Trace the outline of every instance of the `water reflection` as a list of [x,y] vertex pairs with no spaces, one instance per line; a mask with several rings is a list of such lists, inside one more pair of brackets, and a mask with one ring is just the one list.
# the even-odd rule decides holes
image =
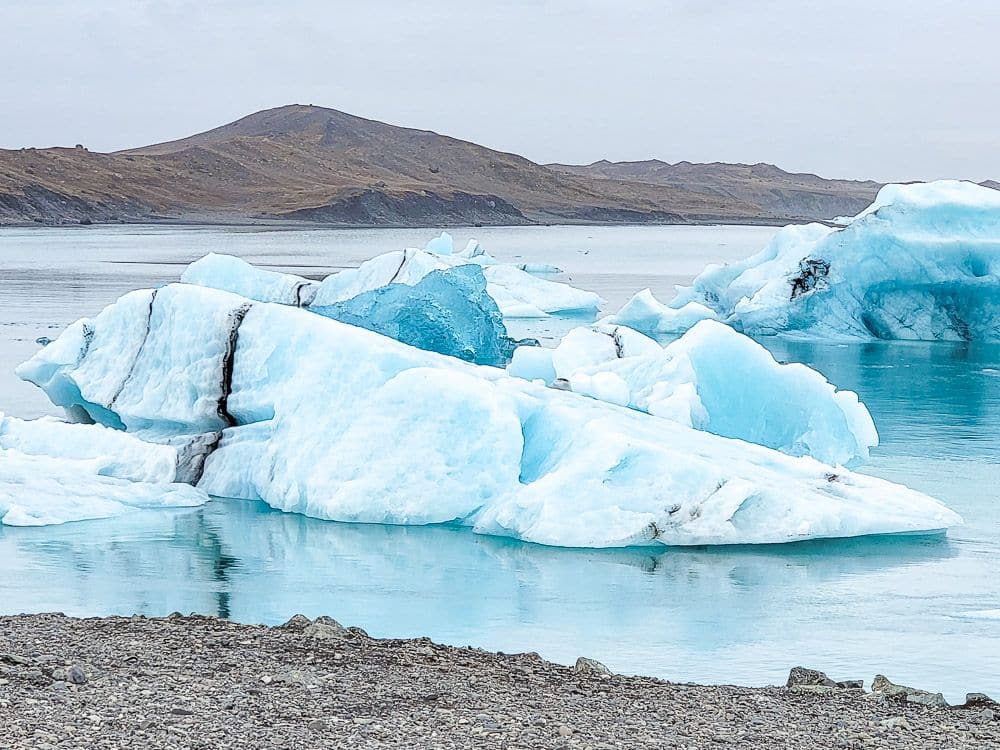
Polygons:
[[[579,653],[599,654],[623,670],[678,676],[679,669],[697,679],[761,681],[761,662],[787,667],[783,646],[799,637],[813,652],[839,628],[830,625],[863,608],[869,597],[862,592],[915,580],[902,571],[933,568],[958,554],[946,537],[895,537],[813,542],[779,547],[601,550],[563,550],[476,535],[457,527],[398,527],[331,523],[278,512],[256,503],[218,500],[200,509],[136,513],[116,519],[45,528],[0,530],[0,558],[5,561],[3,612],[57,610],[79,615],[140,613],[161,616],[175,610],[211,613],[244,621],[278,623],[295,613],[330,614],[382,636],[429,635],[442,641],[512,650],[536,650],[566,662]],[[752,657],[717,665],[718,652],[752,648]],[[905,606],[892,616],[912,617]]]

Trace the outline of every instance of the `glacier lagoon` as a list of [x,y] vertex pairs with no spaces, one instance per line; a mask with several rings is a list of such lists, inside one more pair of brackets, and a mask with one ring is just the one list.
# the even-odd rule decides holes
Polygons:
[[[840,387],[856,390],[874,414],[883,441],[864,470],[938,496],[967,520],[946,537],[849,540],[778,547],[608,552],[557,550],[474,536],[460,529],[349,526],[278,513],[252,503],[216,502],[200,509],[134,514],[120,519],[37,529],[0,529],[0,611],[59,609],[73,614],[211,612],[249,621],[279,622],[294,611],[329,614],[383,636],[428,635],[439,640],[507,650],[536,650],[555,660],[570,661],[581,653],[601,659],[617,670],[701,681],[779,682],[793,663],[802,662],[842,676],[871,678],[875,671],[957,697],[965,690],[996,691],[1000,628],[995,498],[1000,407],[1000,347],[988,344],[869,343],[838,346],[764,340],[780,360],[807,362]],[[210,251],[234,253],[259,264],[316,278],[392,248],[426,243],[430,230],[282,231],[124,227],[0,231],[0,409],[25,418],[53,411],[43,394],[12,376],[13,367],[36,350],[35,337],[53,336],[78,315],[92,314],[123,292],[175,280],[185,264]],[[612,311],[642,286],[669,300],[673,283],[686,283],[708,263],[743,258],[765,244],[775,230],[745,227],[549,228],[454,230],[462,242],[472,234],[503,261],[555,264],[569,272],[560,278],[602,294]],[[580,320],[519,321],[514,335],[552,340]]]

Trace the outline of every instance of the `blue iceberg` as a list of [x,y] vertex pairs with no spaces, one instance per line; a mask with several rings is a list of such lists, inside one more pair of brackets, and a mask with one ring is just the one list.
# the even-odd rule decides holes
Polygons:
[[694,302],[710,307],[723,321],[750,335],[788,335],[802,338],[944,340],[1000,340],[1000,191],[967,182],[940,181],[907,185],[887,185],[881,189],[873,205],[855,217],[838,221],[845,226],[833,228],[817,224],[784,227],[764,250],[739,263],[708,266],[689,288],[682,289],[670,306],[677,309]]
[[487,283],[481,267],[473,263],[447,269],[431,271],[413,285],[394,283],[361,293],[348,300],[327,305],[308,307],[311,312],[378,333],[424,350],[452,356],[476,364],[498,366],[507,365],[518,342],[509,337],[497,304],[487,292]]

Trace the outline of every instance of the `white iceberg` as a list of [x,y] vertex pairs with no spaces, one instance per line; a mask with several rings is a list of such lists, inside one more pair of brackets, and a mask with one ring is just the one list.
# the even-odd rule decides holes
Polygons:
[[819,373],[800,363],[779,364],[762,345],[716,321],[702,321],[666,348],[628,328],[600,323],[594,328],[575,328],[553,349],[518,347],[508,368],[510,375],[561,383],[574,392],[626,406],[694,428],[766,446],[794,456],[808,455],[829,464],[849,464],[867,461],[870,449],[878,444],[878,434],[869,411],[852,391],[838,390]]
[[784,334],[810,338],[952,340],[1000,339],[1000,192],[967,182],[939,182],[883,186],[873,204],[840,229],[815,224],[784,227],[763,251],[739,263],[705,268],[689,288],[680,289],[672,308],[693,302],[711,307],[722,320],[751,335]]
[[961,519],[931,497],[890,482],[833,468],[807,457],[798,458],[517,378],[495,368],[474,366],[288,306],[252,302],[227,292],[173,284],[157,291],[132,292],[91,320],[79,322],[17,370],[22,377],[41,386],[55,402],[102,423],[182,435],[218,428],[222,439],[206,461],[198,487],[214,495],[263,500],[276,508],[333,520],[403,524],[459,522],[477,531],[558,546],[609,547],[648,544],[764,543],[867,534],[940,531]]
[[71,424],[52,419],[26,421],[0,415],[0,524],[21,526],[47,525],[115,516],[137,509],[198,506],[208,501],[206,493],[189,485],[176,483],[177,451],[170,446],[149,444],[121,431],[94,424]]
[[650,336],[676,334],[683,333],[702,320],[718,318],[714,310],[697,302],[689,302],[676,309],[663,304],[653,296],[651,290],[647,288],[637,293],[625,303],[617,313],[602,318],[601,322],[611,325],[622,325]]
[[[442,232],[439,236],[430,240],[425,246],[424,250],[430,254],[449,256],[453,254],[454,245],[452,236],[446,232]],[[466,250],[474,250],[474,248],[467,247]]]

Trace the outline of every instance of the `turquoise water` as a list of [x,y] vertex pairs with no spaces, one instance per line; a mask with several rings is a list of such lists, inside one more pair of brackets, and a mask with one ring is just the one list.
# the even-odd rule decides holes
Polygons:
[[[533,650],[563,663],[587,654],[617,670],[698,682],[782,683],[791,665],[803,662],[842,678],[870,678],[877,672],[960,699],[966,690],[1000,691],[1000,346],[963,344],[812,345],[771,340],[765,342],[780,359],[807,362],[842,387],[856,389],[873,413],[883,441],[864,471],[911,485],[943,499],[967,520],[946,536],[877,538],[762,547],[608,551],[560,550],[477,536],[464,529],[362,526],[316,521],[250,503],[220,500],[200,509],[138,513],[123,518],[35,529],[0,528],[0,612],[59,610],[78,615],[204,612],[255,622],[279,623],[294,613],[329,614],[381,636],[428,635],[439,641],[511,651]],[[277,267],[326,269],[406,244],[421,244],[428,232],[249,232],[115,229],[0,232],[0,370],[4,375],[34,348],[33,339],[81,314],[91,314],[121,291],[177,278],[178,264],[211,249],[244,252]],[[767,241],[767,228],[538,228],[475,230],[491,252],[503,258],[556,262],[580,285],[595,289],[617,306],[631,290],[649,285],[663,295],[706,263],[741,257]],[[43,399],[11,378],[0,381],[0,409],[26,417],[52,410]]]

